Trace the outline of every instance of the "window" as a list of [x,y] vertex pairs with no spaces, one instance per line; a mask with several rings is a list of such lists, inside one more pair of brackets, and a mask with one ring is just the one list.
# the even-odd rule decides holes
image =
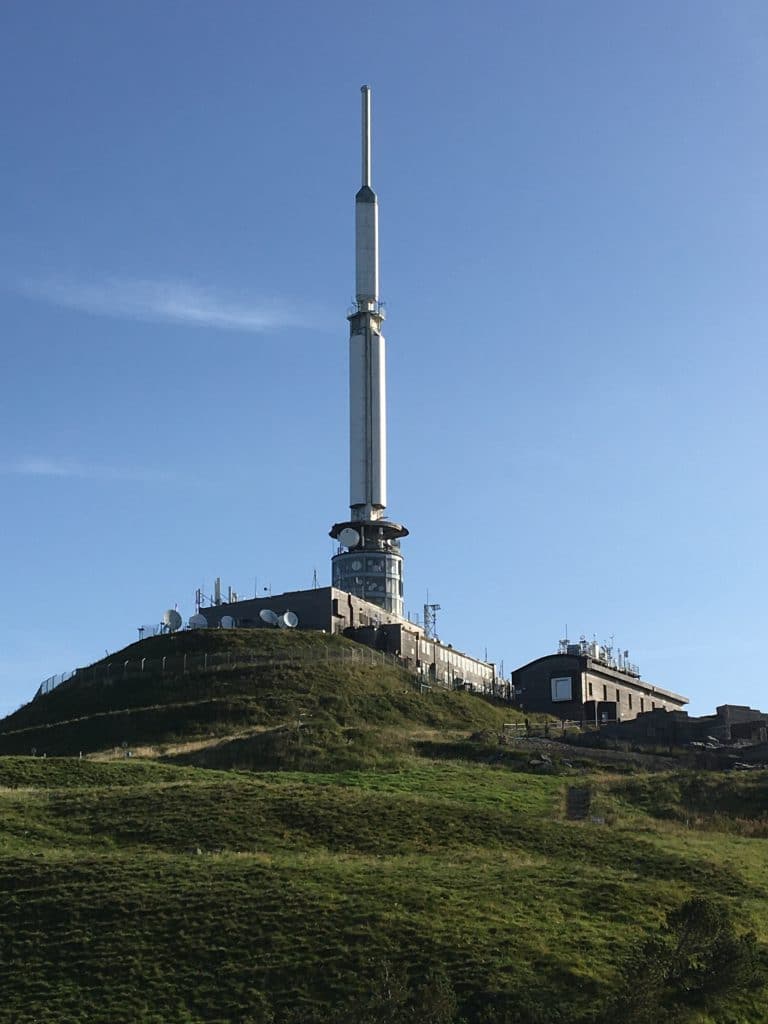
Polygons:
[[654,710],[656,709],[656,704],[653,700],[651,704],[651,709]]
[[591,698],[593,695],[593,686],[592,682],[588,682],[588,694]]
[[616,703],[619,704],[621,703],[621,690],[620,690],[617,685],[616,690]]
[[641,713],[644,712],[644,698],[640,698],[640,709]]
[[553,702],[558,701],[570,701],[572,698],[572,677],[559,677],[551,679],[551,698]]
[[607,685],[603,685],[603,699],[606,703],[608,700],[608,689]]
[[632,708],[632,695],[630,692],[628,695],[628,706],[631,711]]

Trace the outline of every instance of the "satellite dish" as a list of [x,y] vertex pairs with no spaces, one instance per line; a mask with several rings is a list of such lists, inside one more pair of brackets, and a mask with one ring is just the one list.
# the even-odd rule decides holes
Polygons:
[[178,630],[181,626],[183,621],[181,615],[174,609],[168,609],[163,614],[163,624],[171,632]]
[[207,628],[208,624],[207,619],[202,614],[196,613],[189,618],[188,623],[189,628],[194,629]]
[[231,616],[225,615],[221,617],[220,623],[221,627],[226,629],[230,629],[235,627],[235,619]]
[[280,618],[284,627],[291,628],[295,628],[298,624],[299,619],[295,613],[287,609]]
[[360,543],[360,535],[357,530],[350,527],[346,527],[341,530],[338,536],[340,543],[348,548],[354,548]]
[[262,621],[269,625],[278,625],[278,617],[276,613],[269,609],[262,609],[259,614]]

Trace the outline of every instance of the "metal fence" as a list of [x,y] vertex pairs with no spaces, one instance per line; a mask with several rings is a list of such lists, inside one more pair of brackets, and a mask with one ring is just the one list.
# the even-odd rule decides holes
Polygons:
[[442,679],[423,674],[405,660],[360,644],[356,649],[332,649],[297,651],[287,654],[262,655],[245,652],[207,653],[112,661],[74,670],[50,677],[39,686],[33,698],[37,699],[65,683],[75,681],[79,684],[104,685],[131,678],[153,677],[161,679],[165,676],[208,673],[237,669],[348,663],[363,665],[386,665],[401,669],[408,673],[410,683],[415,690],[423,693],[433,689],[451,690],[458,688],[482,695],[506,696],[502,680],[476,690],[465,685],[456,685],[448,678]]
[[[403,661],[395,656],[365,646],[352,650],[347,649],[298,652],[282,655],[262,655],[243,652],[207,653],[114,661],[77,669],[50,677],[39,686],[33,699],[37,699],[63,684],[74,680],[79,684],[106,684],[130,678],[173,676],[214,672],[244,668],[314,665],[336,663],[350,663],[362,665],[388,665],[405,670],[412,674],[412,669]],[[421,681],[415,676],[412,681],[416,689],[421,688]],[[446,683],[432,683],[447,689],[452,688]]]

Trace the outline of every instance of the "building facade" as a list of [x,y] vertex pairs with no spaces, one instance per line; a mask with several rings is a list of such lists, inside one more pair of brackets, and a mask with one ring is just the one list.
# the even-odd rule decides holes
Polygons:
[[688,702],[688,698],[643,681],[634,667],[611,665],[597,654],[586,653],[577,645],[567,651],[543,656],[519,668],[512,673],[512,684],[518,705],[525,711],[548,713],[561,719],[599,726],[632,719],[642,713],[658,709],[669,711],[679,710]]
[[218,627],[225,623],[243,628],[275,628],[261,617],[261,612],[273,612],[277,617],[290,610],[297,616],[299,629],[310,629],[342,634],[358,642],[390,654],[400,660],[406,668],[418,675],[426,685],[436,685],[448,688],[461,688],[484,693],[496,693],[497,677],[494,665],[466,654],[427,636],[422,626],[406,620],[362,598],[334,587],[325,587],[233,602],[223,602],[198,609],[210,627]]

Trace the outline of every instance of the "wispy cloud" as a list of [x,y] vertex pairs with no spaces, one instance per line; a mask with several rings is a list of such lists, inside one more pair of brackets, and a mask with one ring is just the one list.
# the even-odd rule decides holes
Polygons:
[[0,474],[9,474],[38,477],[71,478],[104,481],[134,481],[138,482],[165,481],[172,479],[172,474],[162,470],[158,470],[103,464],[86,463],[66,457],[28,456],[14,461],[0,462]]
[[97,281],[85,282],[59,277],[49,277],[44,279],[21,281],[18,288],[25,294],[61,306],[92,314],[252,332],[265,332],[288,327],[307,328],[315,324],[317,319],[308,312],[294,309],[287,303],[275,300],[258,303],[241,303],[210,289],[179,281],[163,281],[107,277]]

